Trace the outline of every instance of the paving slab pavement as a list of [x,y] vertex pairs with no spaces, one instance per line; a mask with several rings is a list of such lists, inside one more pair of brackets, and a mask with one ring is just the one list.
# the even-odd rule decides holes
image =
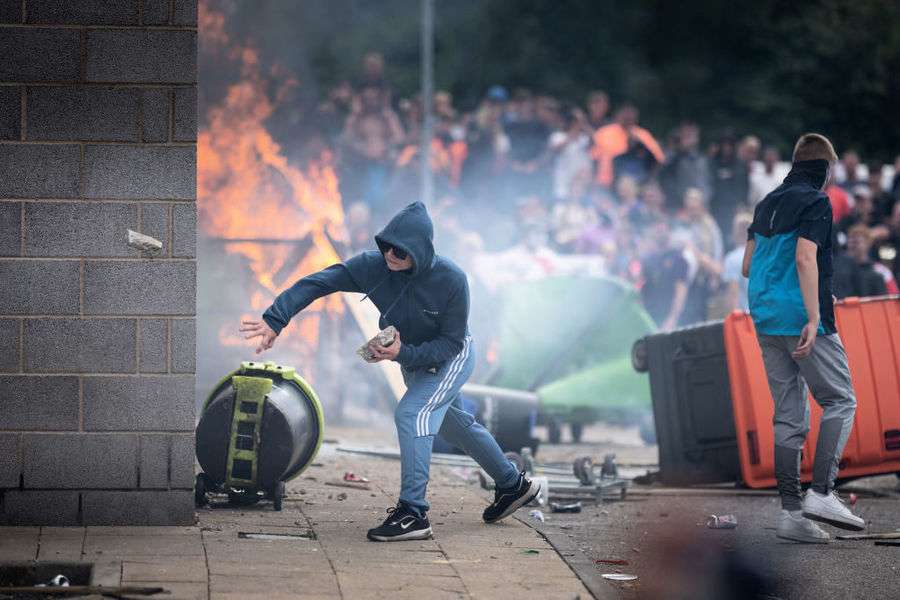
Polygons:
[[[198,523],[192,527],[0,527],[0,561],[57,560],[94,562],[95,580],[107,586],[122,585],[161,586],[169,592],[165,600],[396,599],[491,599],[496,598],[582,600],[594,597],[544,538],[533,529],[512,518],[491,526],[483,523],[480,515],[487,502],[487,494],[436,467],[429,491],[434,540],[396,543],[370,543],[365,532],[385,519],[387,508],[394,505],[399,487],[399,461],[336,453],[333,446],[325,446],[314,464],[302,476],[288,484],[284,510],[276,513],[268,503],[248,507],[206,508],[198,510]],[[353,471],[373,479],[367,490],[325,485],[339,481],[345,471]],[[305,537],[265,540],[240,538],[239,532],[287,534]]]

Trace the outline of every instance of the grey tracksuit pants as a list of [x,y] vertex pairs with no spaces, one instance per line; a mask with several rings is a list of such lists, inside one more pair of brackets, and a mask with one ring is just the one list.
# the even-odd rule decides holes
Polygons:
[[798,336],[758,336],[770,388],[774,403],[775,472],[783,509],[801,510],[800,452],[810,428],[810,409],[807,400],[807,384],[813,397],[823,409],[814,461],[812,489],[825,495],[832,490],[837,473],[839,461],[853,424],[856,405],[846,354],[838,334],[818,336],[810,355],[797,361],[791,355],[799,340]]

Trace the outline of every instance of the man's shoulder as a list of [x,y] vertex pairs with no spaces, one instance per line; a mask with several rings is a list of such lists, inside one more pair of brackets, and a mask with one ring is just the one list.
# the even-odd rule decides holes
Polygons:
[[373,276],[377,276],[383,272],[388,271],[384,258],[378,250],[368,250],[355,255],[343,262],[358,284],[364,287],[368,284],[368,279]]
[[802,181],[784,183],[771,194],[778,192],[779,197],[802,203],[808,205],[818,201],[828,202],[828,197],[826,193],[820,189],[815,187],[809,183]]
[[378,266],[384,266],[386,269],[386,264],[380,251],[376,250],[367,250],[359,253],[346,260],[345,264],[349,266],[353,265],[357,265],[369,267]]
[[764,197],[757,206],[754,213],[754,226],[758,231],[765,229],[764,225],[773,223],[772,216],[776,211],[779,215],[778,222],[783,223],[794,220],[789,217],[799,218],[800,214],[809,207],[819,202],[824,202],[830,209],[830,203],[826,194],[806,183],[784,183]]
[[432,273],[441,277],[446,277],[459,282],[466,281],[466,273],[455,262],[448,258],[440,255],[436,255],[432,269]]

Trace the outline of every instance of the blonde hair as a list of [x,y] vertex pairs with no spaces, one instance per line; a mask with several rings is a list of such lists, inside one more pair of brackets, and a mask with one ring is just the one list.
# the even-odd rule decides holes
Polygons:
[[836,162],[838,158],[832,144],[825,136],[815,133],[808,133],[801,136],[796,143],[793,153],[793,162],[812,160],[825,160],[831,163]]

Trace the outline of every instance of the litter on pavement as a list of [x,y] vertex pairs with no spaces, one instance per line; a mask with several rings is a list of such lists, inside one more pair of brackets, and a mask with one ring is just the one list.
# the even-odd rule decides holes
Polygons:
[[609,573],[605,574],[602,574],[602,577],[609,580],[618,581],[634,581],[639,578],[635,575],[630,574],[614,573]]
[[557,513],[580,513],[582,509],[582,505],[580,501],[572,503],[550,502],[549,504],[552,512]]
[[332,481],[326,481],[325,485],[331,486],[363,490],[370,490],[368,483],[362,482],[355,482],[339,480]]
[[545,522],[545,518],[543,512],[540,510],[535,509],[535,510],[530,511],[529,516],[534,519],[538,520],[541,522]]
[[835,535],[836,539],[845,540],[893,539],[897,539],[900,540],[900,532],[884,532],[880,533],[874,532],[873,533],[853,534],[841,534]]
[[719,516],[715,515],[710,515],[706,522],[706,526],[711,529],[733,529],[737,527],[737,518],[733,515],[723,515]]
[[347,482],[360,483],[368,483],[370,479],[363,477],[359,476],[352,472],[349,471],[344,473],[343,481]]
[[34,587],[70,587],[70,582],[68,578],[61,574],[59,574],[46,583],[38,584]]

